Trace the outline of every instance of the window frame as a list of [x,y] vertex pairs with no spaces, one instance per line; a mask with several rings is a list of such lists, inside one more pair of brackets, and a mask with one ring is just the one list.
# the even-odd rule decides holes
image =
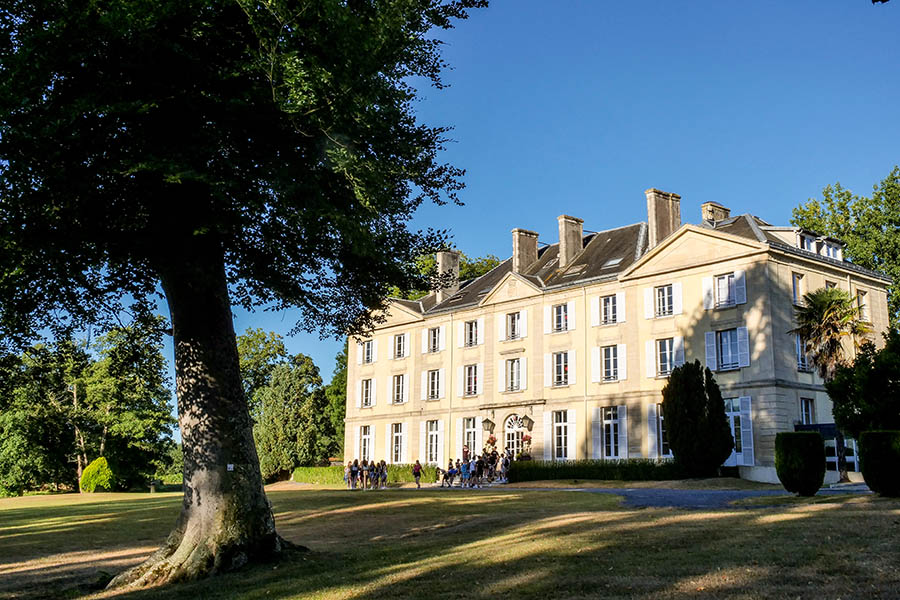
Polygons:
[[800,399],[800,420],[801,424],[805,425],[816,424],[816,413],[815,398],[801,397]]
[[517,311],[518,312],[506,313],[506,341],[517,340],[521,338],[520,317],[521,313]]
[[430,464],[437,464],[439,458],[440,432],[438,420],[428,420],[426,423],[426,462]]
[[611,382],[619,380],[618,359],[618,345],[601,346],[602,378],[602,382]]
[[359,429],[360,438],[359,439],[360,446],[358,450],[360,454],[360,460],[370,460],[372,445],[371,425],[361,425]]
[[426,397],[427,400],[436,400],[440,399],[440,369],[431,369],[427,371],[427,378],[426,376],[428,387]]
[[[717,371],[725,371],[736,370],[740,368],[740,363],[739,354],[740,350],[738,341],[737,328],[728,328],[730,329],[718,330],[715,332],[716,336],[716,349]],[[724,350],[727,341],[728,347],[728,352],[732,361],[726,363]],[[732,338],[725,341],[726,337]]]
[[654,315],[656,318],[674,316],[674,287],[672,283],[654,287]]
[[[675,355],[674,337],[660,338],[655,341],[656,347],[656,373],[657,377],[668,377],[674,369]],[[667,370],[662,367],[664,367],[662,359],[665,354],[669,358],[666,364]],[[662,344],[666,344],[665,352],[663,352]]]
[[403,422],[391,423],[391,455],[393,464],[400,464],[403,459]]
[[469,456],[474,456],[476,443],[477,443],[477,421],[476,417],[463,417],[463,445],[469,447]]
[[657,421],[656,425],[657,443],[658,452],[660,457],[673,457],[669,443],[662,406],[660,402],[657,406]]
[[569,362],[568,351],[566,351],[552,353],[552,364],[553,372],[552,387],[564,387],[569,385]]
[[802,305],[804,281],[804,274],[795,272],[792,272],[792,301],[794,305],[798,306]]
[[619,459],[619,440],[621,423],[618,412],[618,406],[606,406],[601,408],[601,419],[603,450],[603,458],[608,459]]
[[406,357],[406,337],[404,333],[394,335],[394,359],[400,359]]
[[810,363],[809,358],[805,350],[805,341],[799,334],[795,334],[795,355],[797,366],[797,370],[801,372],[808,372],[812,371],[812,367]]
[[506,367],[505,371],[506,381],[506,391],[514,392],[521,390],[521,358],[513,358],[511,359],[506,359]]
[[478,395],[478,373],[477,364],[471,364],[463,365],[464,385],[464,396],[469,397]]
[[470,348],[478,345],[478,320],[472,320],[464,322],[464,347]]
[[363,355],[362,364],[372,364],[374,361],[374,340],[368,340],[363,343]]
[[[716,309],[724,308],[728,308],[736,306],[736,289],[735,272],[730,272],[714,276],[714,305]],[[721,294],[720,281],[725,280],[726,296],[723,300]]]
[[568,445],[569,435],[568,410],[558,410],[552,412],[552,421],[553,431],[551,432],[553,445],[552,452],[553,460],[568,460]]
[[552,324],[552,332],[556,333],[568,331],[568,303],[560,303],[552,306],[552,315],[553,319]]
[[373,378],[366,378],[361,380],[361,399],[360,403],[362,408],[370,408],[372,405]]
[[618,308],[616,300],[616,295],[613,294],[600,297],[600,316],[601,325],[610,325],[618,323],[617,317],[618,315]]
[[857,289],[856,294],[856,301],[858,313],[858,317],[860,321],[867,323],[871,322],[869,313],[867,300],[868,296],[868,292],[865,290],[861,290]]
[[440,326],[435,327],[430,327],[428,331],[428,353],[435,353],[440,352]]
[[402,404],[404,401],[404,390],[406,383],[406,378],[405,374],[394,374],[392,377],[392,389],[391,400],[393,404]]

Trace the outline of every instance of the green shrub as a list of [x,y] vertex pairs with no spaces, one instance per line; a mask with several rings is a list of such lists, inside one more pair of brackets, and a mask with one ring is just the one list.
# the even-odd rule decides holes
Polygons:
[[516,461],[511,464],[508,477],[511,483],[542,480],[575,479],[596,480],[644,481],[681,479],[685,477],[685,472],[672,460],[629,459],[627,460],[588,460],[566,461]]
[[89,464],[83,472],[81,480],[81,487],[82,491],[92,493],[98,491],[109,491],[113,489],[115,479],[112,470],[111,470],[105,457],[99,457]]
[[[292,480],[296,482],[327,485],[344,485],[344,466],[330,466],[326,467],[299,467],[294,470]],[[387,465],[388,484],[405,483],[413,483],[415,480],[412,473],[412,465],[404,464]],[[421,483],[436,481],[436,467],[432,465],[423,465]]]
[[804,432],[781,432],[776,435],[775,446],[775,462],[777,475],[785,489],[790,492],[795,492],[802,496],[814,496],[823,484],[825,471],[825,458],[824,441],[820,433],[811,431]]
[[867,431],[862,433],[859,442],[860,465],[865,482],[871,490],[883,496],[900,497],[900,431],[883,431]]

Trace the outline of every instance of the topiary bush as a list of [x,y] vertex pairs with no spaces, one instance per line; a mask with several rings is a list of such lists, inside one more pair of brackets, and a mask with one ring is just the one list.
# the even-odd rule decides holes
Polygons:
[[82,473],[81,484],[81,490],[85,492],[93,493],[97,491],[109,491],[113,489],[115,478],[112,470],[109,466],[106,457],[99,457],[89,464]]
[[871,490],[883,496],[900,497],[900,431],[888,430],[862,432],[859,442],[860,466],[865,482]]
[[825,459],[824,440],[820,433],[812,431],[803,432],[781,432],[776,435],[775,446],[775,462],[777,475],[782,484],[787,491],[797,493],[802,496],[814,496],[821,487],[824,481],[825,467]]

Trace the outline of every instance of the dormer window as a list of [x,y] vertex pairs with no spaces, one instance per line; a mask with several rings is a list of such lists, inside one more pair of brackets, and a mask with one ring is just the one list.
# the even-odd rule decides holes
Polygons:
[[816,241],[814,237],[804,234],[800,234],[800,248],[812,252],[816,252]]
[[837,244],[826,242],[823,246],[822,251],[823,255],[830,258],[837,260],[841,260],[841,248]]

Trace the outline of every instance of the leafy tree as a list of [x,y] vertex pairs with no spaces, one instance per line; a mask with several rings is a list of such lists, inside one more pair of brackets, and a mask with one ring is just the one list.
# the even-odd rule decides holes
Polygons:
[[336,364],[331,381],[325,389],[325,393],[328,403],[326,411],[331,422],[331,426],[335,436],[335,446],[333,452],[337,455],[342,456],[345,442],[344,438],[345,430],[344,420],[346,416],[348,343],[345,342],[344,348],[336,357]]
[[864,343],[851,365],[838,365],[832,379],[825,384],[833,405],[834,422],[841,430],[858,440],[863,431],[883,429],[900,430],[900,332],[892,329],[885,337],[885,346],[878,351],[872,343]]
[[857,337],[870,332],[870,328],[859,320],[859,311],[851,295],[847,292],[838,288],[821,288],[803,295],[803,304],[794,308],[797,326],[787,333],[799,335],[805,344],[805,351],[821,377],[827,381],[832,378],[837,367],[844,363],[843,341],[850,337],[855,345]]
[[444,65],[433,29],[446,29],[486,0],[173,0],[150,2],[75,2],[71,0],[17,0],[0,8],[0,296],[0,340],[21,345],[47,326],[62,331],[87,322],[106,323],[129,311],[139,316],[152,313],[160,288],[168,305],[174,338],[176,381],[185,465],[185,497],[179,521],[163,548],[138,567],[117,577],[110,585],[158,583],[230,570],[278,554],[282,546],[263,487],[241,380],[231,309],[233,302],[245,307],[302,307],[300,327],[344,335],[368,330],[391,285],[412,290],[422,279],[410,266],[415,258],[445,245],[443,232],[410,232],[407,221],[422,201],[455,201],[463,171],[437,161],[448,130],[418,123],[414,110],[416,80],[440,87]]
[[250,405],[251,416],[256,416],[257,406],[255,397],[256,391],[268,385],[273,370],[277,365],[286,361],[289,357],[282,336],[274,332],[266,332],[260,328],[253,329],[249,328],[243,334],[237,337],[237,345],[241,376],[245,396]]
[[675,461],[691,476],[702,477],[713,475],[729,456],[734,446],[734,442],[724,409],[724,401],[712,373],[708,368],[704,369],[699,360],[674,368],[662,392],[663,398],[662,408],[670,447]]
[[106,458],[101,456],[90,463],[85,469],[80,482],[80,487],[84,492],[93,493],[99,491],[111,491],[114,487],[116,478]]
[[181,444],[170,439],[165,441],[165,454],[155,461],[155,470],[153,479],[166,483],[181,483],[183,476],[183,456]]
[[[483,257],[469,258],[466,254],[461,252],[459,268],[460,268],[459,280],[463,281],[476,278],[488,272],[500,264],[499,258],[490,254]],[[436,288],[443,283],[441,278],[442,274],[438,273],[436,259],[434,254],[428,254],[417,257],[415,261],[415,267],[425,280],[431,283],[430,288]],[[389,292],[389,296],[402,299],[415,300],[425,296],[429,293],[431,289],[409,289],[403,290],[395,285]]]
[[[900,166],[895,166],[887,177],[874,187],[871,197],[857,195],[837,184],[824,187],[822,200],[810,199],[793,210],[792,224],[821,234],[838,238],[847,244],[843,254],[847,259],[860,266],[888,274],[895,282],[900,281]],[[889,288],[889,309],[891,325],[896,328],[900,323],[900,292],[895,284]]]

